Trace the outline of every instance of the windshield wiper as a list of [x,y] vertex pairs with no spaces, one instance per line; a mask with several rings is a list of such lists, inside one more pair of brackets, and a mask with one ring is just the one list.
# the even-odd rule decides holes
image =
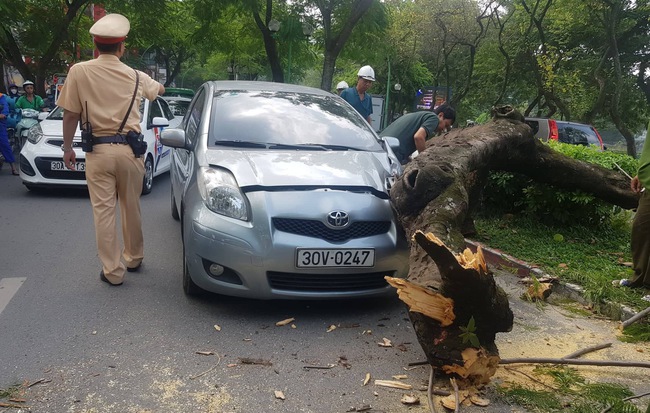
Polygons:
[[274,143],[269,145],[269,149],[285,149],[308,150],[328,150],[320,145],[308,144],[284,144]]
[[336,145],[318,144],[308,143],[306,144],[296,144],[292,145],[288,144],[270,144],[269,149],[289,149],[310,150],[333,151],[346,151],[351,150],[356,151],[361,149],[359,149],[341,145]]
[[214,142],[214,146],[226,146],[244,148],[267,148],[267,144],[263,143],[254,142],[238,140],[220,140]]

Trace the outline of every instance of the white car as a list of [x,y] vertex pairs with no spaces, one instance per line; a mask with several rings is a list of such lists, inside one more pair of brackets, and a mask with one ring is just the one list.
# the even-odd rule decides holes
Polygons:
[[[63,109],[58,106],[37,125],[30,129],[27,141],[20,152],[20,176],[24,184],[29,190],[52,187],[86,187],[85,166],[85,154],[81,149],[81,131],[77,130],[73,143],[73,147],[76,154],[76,171],[71,171],[66,168],[63,162],[63,153],[60,148],[63,143],[62,129]],[[166,127],[175,127],[181,121],[173,115],[166,101],[160,98],[152,102],[143,98],[140,105],[141,121],[141,129],[147,143],[147,152],[145,156],[145,174],[142,193],[147,194],[151,191],[153,184],[153,178],[169,170],[170,166],[171,150],[160,143],[160,132]]]

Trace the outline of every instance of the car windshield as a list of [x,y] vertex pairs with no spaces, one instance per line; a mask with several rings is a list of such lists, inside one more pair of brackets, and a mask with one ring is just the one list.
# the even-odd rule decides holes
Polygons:
[[61,107],[56,107],[50,112],[47,118],[47,119],[58,120],[62,120],[63,118],[64,109]]
[[175,116],[184,116],[188,109],[190,104],[191,100],[183,100],[180,99],[176,100],[169,100],[167,101],[170,109]]
[[382,147],[371,128],[355,111],[336,96],[331,96],[282,91],[240,91],[231,90],[216,92],[212,109],[209,146],[264,147],[272,149],[321,150],[352,150],[383,151]]

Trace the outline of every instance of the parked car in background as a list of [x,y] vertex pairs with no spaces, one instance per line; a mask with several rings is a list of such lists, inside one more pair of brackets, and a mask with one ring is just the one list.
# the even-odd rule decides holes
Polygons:
[[543,141],[554,140],[565,143],[579,145],[596,145],[602,150],[606,150],[601,137],[598,132],[593,126],[579,123],[543,118],[536,118],[528,117],[524,120],[532,129],[535,136]]
[[[56,107],[38,124],[30,129],[27,140],[20,153],[19,161],[20,165],[20,176],[25,186],[30,190],[51,187],[86,187],[85,166],[85,154],[81,149],[80,130],[76,131],[73,143],[73,148],[76,155],[76,171],[68,170],[64,165],[61,147],[63,140],[62,130],[63,108]],[[158,97],[154,102],[143,99],[140,104],[141,122],[141,129],[147,143],[147,152],[145,156],[145,176],[143,180],[143,195],[151,192],[153,184],[153,178],[169,170],[171,149],[163,146],[160,142],[160,132],[166,127],[175,127],[180,123],[180,119],[176,118],[171,111],[166,101]]]
[[180,127],[163,131],[161,138],[164,145],[174,147],[171,168],[171,215],[180,220],[183,251],[182,279],[185,293],[191,295],[205,290],[221,294],[262,299],[287,299],[360,297],[395,294],[383,277],[406,277],[408,269],[408,247],[391,208],[389,191],[402,168],[387,143],[379,137],[356,111],[338,96],[318,89],[279,83],[227,81],[207,82],[198,90]]

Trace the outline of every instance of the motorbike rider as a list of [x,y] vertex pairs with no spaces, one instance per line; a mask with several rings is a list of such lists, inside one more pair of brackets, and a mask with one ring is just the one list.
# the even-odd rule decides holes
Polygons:
[[7,129],[15,129],[17,124],[20,119],[20,114],[18,110],[16,110],[16,102],[20,96],[18,92],[18,86],[15,84],[10,84],[8,90],[9,88],[9,93],[5,95],[6,100],[8,105],[9,113],[6,119],[6,125]]
[[32,81],[26,80],[22,86],[26,94],[22,96],[16,101],[16,108],[23,109],[32,109],[40,111],[44,108],[44,102],[42,98],[34,93],[35,87]]
[[18,86],[15,84],[10,84],[8,90],[9,93],[6,96],[9,98],[13,99],[14,101],[18,99],[20,96],[20,94],[18,92]]

